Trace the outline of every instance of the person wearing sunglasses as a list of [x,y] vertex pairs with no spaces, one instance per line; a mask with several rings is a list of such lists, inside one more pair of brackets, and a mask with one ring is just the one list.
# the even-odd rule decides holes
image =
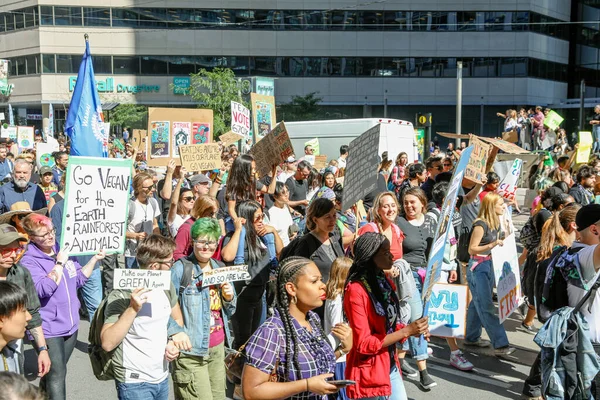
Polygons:
[[[168,333],[173,336],[174,343],[181,351],[179,357],[173,364],[173,377],[175,397],[179,399],[196,399],[200,393],[203,398],[225,399],[225,366],[223,362],[225,355],[225,347],[231,347],[232,339],[229,329],[229,321],[236,310],[236,298],[233,283],[227,282],[215,285],[204,285],[204,273],[226,266],[223,263],[212,258],[217,247],[221,232],[219,222],[213,218],[198,218],[190,229],[193,242],[193,253],[177,261],[171,270],[171,281],[174,287],[179,288],[179,301],[183,315],[184,328],[180,327],[172,323]],[[185,342],[179,336],[180,331],[185,333],[191,342],[191,349],[184,350]],[[191,279],[184,279],[186,274],[191,274]]]
[[43,322],[42,328],[45,336],[52,365],[49,372],[40,381],[41,388],[45,390],[50,399],[66,399],[66,385],[67,363],[75,347],[80,319],[79,313],[80,303],[77,296],[77,289],[83,287],[92,273],[98,261],[102,260],[106,254],[103,250],[91,257],[90,261],[83,267],[77,262],[69,259],[67,252],[60,249],[56,239],[56,231],[50,219],[42,215],[32,213],[22,220],[22,224],[30,239],[27,249],[19,263],[30,271],[41,305],[40,312]]
[[[40,303],[30,272],[25,268],[18,264],[17,261],[25,251],[25,247],[27,243],[27,239],[18,232],[13,226],[6,224],[0,224],[0,281],[7,281],[15,284],[24,289],[27,294],[27,299],[25,307],[31,315],[31,319],[27,324],[27,328],[34,340],[33,344],[38,356],[38,376],[42,377],[49,372],[51,365],[45,338],[42,328],[42,319],[40,315]],[[23,353],[21,350],[20,365],[23,366]],[[22,348],[22,343],[18,343],[17,348]]]
[[158,202],[154,197],[154,193],[156,189],[152,176],[147,173],[139,173],[133,178],[134,199],[129,201],[129,210],[126,236],[125,259],[127,268],[138,268],[136,260],[136,250],[140,242],[153,233],[159,234],[160,230],[157,219],[160,215],[160,208]]
[[184,176],[181,176],[178,183],[175,187],[171,200],[167,217],[167,223],[169,230],[169,232],[173,238],[177,235],[179,229],[186,220],[190,218],[190,213],[193,207],[195,198],[194,193],[192,189],[183,187]]
[[442,162],[442,157],[431,157],[426,160],[425,165],[428,174],[428,178],[421,186],[427,197],[428,202],[431,202],[433,198],[432,194],[433,188],[436,182],[435,178],[438,174],[442,172],[444,168]]

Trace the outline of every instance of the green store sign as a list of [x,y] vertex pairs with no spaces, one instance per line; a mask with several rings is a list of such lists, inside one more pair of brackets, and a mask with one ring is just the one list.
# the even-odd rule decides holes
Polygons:
[[[127,93],[131,94],[146,93],[160,93],[160,85],[129,85],[119,84],[115,85],[114,79],[113,77],[109,77],[103,80],[96,80],[96,86],[99,93]],[[77,77],[69,77],[69,92],[73,92],[76,84]]]

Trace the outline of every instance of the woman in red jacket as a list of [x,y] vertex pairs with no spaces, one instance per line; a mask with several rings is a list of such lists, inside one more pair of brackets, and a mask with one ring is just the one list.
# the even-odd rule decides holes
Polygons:
[[427,318],[422,318],[405,327],[399,319],[399,303],[393,283],[383,273],[394,265],[389,240],[379,233],[367,232],[357,239],[354,246],[355,259],[350,269],[343,302],[346,315],[353,334],[354,345],[347,356],[346,378],[357,382],[346,388],[349,398],[403,400],[407,398],[399,370],[395,344],[411,336],[429,335]]

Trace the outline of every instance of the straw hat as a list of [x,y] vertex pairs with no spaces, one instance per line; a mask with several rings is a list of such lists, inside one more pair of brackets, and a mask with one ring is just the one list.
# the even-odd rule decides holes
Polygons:
[[25,201],[15,202],[10,208],[11,211],[0,215],[0,224],[10,223],[12,216],[17,215],[21,215],[25,216],[34,212],[39,214],[46,215],[47,211],[47,208],[43,208],[39,210],[33,211],[31,210],[31,206]]

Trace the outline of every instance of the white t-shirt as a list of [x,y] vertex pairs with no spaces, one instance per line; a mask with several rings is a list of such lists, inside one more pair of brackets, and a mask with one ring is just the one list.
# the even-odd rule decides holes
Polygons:
[[291,215],[287,207],[281,208],[275,207],[277,206],[273,206],[268,210],[270,223],[274,227],[275,227],[282,241],[284,246],[287,246],[290,242],[288,233],[288,229],[293,223]]
[[[589,289],[594,283],[600,274],[600,272],[596,272],[594,265],[594,251],[597,245],[589,246],[575,241],[572,247],[585,247],[577,253],[581,268],[580,272],[584,286]],[[600,343],[600,291],[596,291],[595,298],[589,300],[580,310],[588,323],[591,342]],[[567,291],[568,289],[569,306],[574,307],[583,297],[587,290],[568,283]]]
[[295,172],[281,172],[277,178],[277,181],[280,182],[285,183],[289,178],[295,174]]
[[176,237],[177,234],[179,229],[183,224],[186,220],[190,218],[190,214],[183,217],[178,214],[176,214],[173,223],[169,224],[169,230],[171,234],[172,237]]
[[[161,211],[159,206],[157,200],[152,197],[148,199],[148,204],[142,204],[137,200],[129,202],[129,207],[134,207],[134,210],[129,210],[129,215],[133,217],[128,221],[127,232],[134,232],[139,233],[144,232],[150,236],[153,232],[153,221],[160,216]],[[138,243],[136,239],[126,239],[125,257],[135,257]]]
[[346,158],[339,157],[337,161],[338,163],[338,168],[346,168]]
[[[333,349],[335,350],[341,343],[339,339],[331,333],[332,328],[337,324],[344,322],[343,317],[343,311],[342,296],[338,295],[334,300],[325,300],[324,326],[324,330]],[[346,362],[346,355],[345,355],[336,360],[336,363]]]

